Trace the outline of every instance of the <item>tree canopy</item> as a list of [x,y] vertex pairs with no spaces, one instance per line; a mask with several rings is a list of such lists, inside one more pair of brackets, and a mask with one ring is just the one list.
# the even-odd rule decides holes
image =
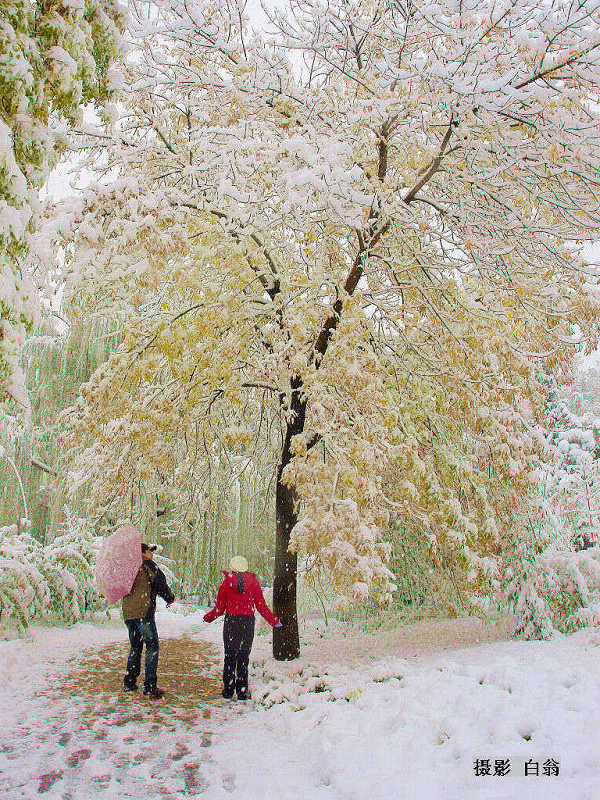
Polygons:
[[275,638],[275,654],[285,659],[298,653],[295,599],[296,553],[301,552],[309,569],[326,569],[340,589],[358,598],[371,594],[384,603],[393,591],[385,534],[390,514],[401,518],[434,547],[456,552],[475,580],[501,550],[503,534],[526,502],[543,438],[536,429],[545,401],[548,374],[566,377],[577,346],[595,344],[599,276],[581,249],[598,231],[600,43],[597,2],[426,2],[394,3],[296,0],[270,18],[269,33],[254,32],[239,7],[210,2],[137,3],[132,35],[138,44],[127,68],[123,114],[108,138],[103,130],[78,139],[99,170],[99,183],[53,211],[37,251],[62,241],[66,294],[80,314],[123,315],[125,342],[83,388],[65,421],[73,487],[88,483],[95,512],[122,514],[142,486],[180,505],[182,520],[203,500],[202,483],[209,470],[243,470],[254,460],[271,465],[276,486],[277,535],[274,604],[285,625]]

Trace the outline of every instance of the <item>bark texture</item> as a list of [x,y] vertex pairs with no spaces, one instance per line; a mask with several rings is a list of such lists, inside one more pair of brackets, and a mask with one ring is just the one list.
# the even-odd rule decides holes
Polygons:
[[276,660],[289,660],[299,657],[300,653],[296,596],[297,570],[297,555],[288,551],[290,532],[297,520],[297,512],[295,508],[295,492],[281,483],[282,464],[278,470],[276,493],[276,537],[275,570],[273,590],[273,600],[274,612],[282,622],[282,627],[273,630],[273,655]]

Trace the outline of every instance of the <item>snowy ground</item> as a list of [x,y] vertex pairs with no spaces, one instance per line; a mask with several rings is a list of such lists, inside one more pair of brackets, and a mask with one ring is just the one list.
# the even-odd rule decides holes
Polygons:
[[[202,797],[253,800],[391,800],[446,800],[540,798],[547,800],[595,800],[600,797],[600,748],[597,729],[600,704],[600,630],[591,629],[547,642],[502,641],[507,632],[470,619],[422,623],[395,632],[349,638],[331,632],[321,639],[317,627],[308,638],[299,662],[275,663],[269,655],[269,638],[258,636],[253,651],[252,704],[228,703],[218,697],[221,624],[204,625],[199,614],[184,617],[164,611],[157,615],[163,645],[158,682],[169,691],[166,700],[155,703],[119,693],[126,629],[116,620],[78,625],[69,630],[36,628],[29,640],[0,642],[0,797],[4,800],[28,800],[40,796],[65,800]],[[492,774],[475,775],[476,758],[481,770]]]

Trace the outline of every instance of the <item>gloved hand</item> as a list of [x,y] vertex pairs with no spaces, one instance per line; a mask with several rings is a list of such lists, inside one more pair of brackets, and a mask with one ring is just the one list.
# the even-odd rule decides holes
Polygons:
[[282,626],[282,624],[280,620],[277,620],[279,621],[275,624],[274,628],[281,628]]

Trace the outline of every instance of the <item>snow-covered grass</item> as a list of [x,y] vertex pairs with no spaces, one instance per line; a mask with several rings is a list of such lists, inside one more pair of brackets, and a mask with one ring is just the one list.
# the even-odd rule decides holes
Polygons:
[[[253,650],[252,703],[198,702],[198,717],[187,724],[171,713],[168,699],[159,707],[119,693],[118,682],[111,700],[99,699],[92,719],[82,718],[91,706],[76,698],[49,699],[46,695],[83,650],[125,640],[125,628],[114,618],[103,623],[79,624],[68,630],[34,627],[29,640],[0,642],[0,795],[7,800],[32,800],[40,791],[49,798],[124,800],[128,798],[243,798],[247,800],[379,800],[447,800],[539,798],[546,800],[594,800],[600,796],[600,755],[597,714],[600,703],[600,630],[591,628],[542,642],[505,641],[506,630],[467,619],[423,623],[373,636],[344,637],[336,630],[321,639],[322,626],[307,630],[301,659],[279,664],[270,657],[270,636],[257,636]],[[206,627],[199,613],[184,616],[160,610],[157,619],[162,638],[184,635],[214,642],[220,648],[221,622]],[[511,759],[509,775],[474,775],[475,759],[488,759],[493,774],[496,760]],[[559,763],[559,775],[542,774],[549,758]],[[538,762],[540,774],[524,776],[525,762]]]

